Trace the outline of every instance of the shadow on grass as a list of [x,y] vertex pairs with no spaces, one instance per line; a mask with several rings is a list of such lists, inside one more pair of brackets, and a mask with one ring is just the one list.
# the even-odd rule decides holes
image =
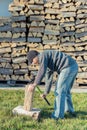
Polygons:
[[77,117],[78,117],[82,120],[87,120],[87,111],[76,111]]
[[47,108],[49,109],[45,108],[41,111],[41,116],[40,121],[44,120],[45,119],[50,119],[51,114],[53,110],[53,108]]
[[[69,114],[70,115],[65,115],[65,119],[73,119],[73,118],[77,119],[77,118],[81,120],[87,120],[87,111],[76,111],[76,117],[73,117],[73,116]],[[53,108],[47,109],[48,108],[44,108],[41,113],[41,117],[40,121],[44,120],[45,119],[50,119],[51,114],[53,110]]]

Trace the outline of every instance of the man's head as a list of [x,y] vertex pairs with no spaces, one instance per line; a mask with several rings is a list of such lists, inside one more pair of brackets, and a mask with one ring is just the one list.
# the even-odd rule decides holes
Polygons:
[[32,50],[30,51],[29,51],[27,55],[28,63],[29,65],[33,63],[36,64],[38,63],[38,57],[37,57],[39,53],[37,51],[33,50]]

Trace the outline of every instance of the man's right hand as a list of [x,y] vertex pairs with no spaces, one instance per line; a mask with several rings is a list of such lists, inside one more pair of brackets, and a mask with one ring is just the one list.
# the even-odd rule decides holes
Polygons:
[[41,94],[40,97],[42,98],[46,98],[47,94]]

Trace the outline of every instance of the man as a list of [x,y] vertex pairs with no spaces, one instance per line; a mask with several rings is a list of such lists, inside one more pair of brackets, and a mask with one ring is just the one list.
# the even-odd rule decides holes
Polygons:
[[45,76],[46,79],[45,84],[45,90],[42,96],[42,97],[46,97],[47,95],[50,91],[52,85],[53,73],[55,70],[58,74],[58,78],[56,83],[55,92],[55,96],[54,111],[51,116],[51,118],[55,119],[59,119],[59,118],[63,119],[64,117],[64,112],[68,112],[74,115],[74,110],[71,97],[70,91],[72,87],[78,71],[78,66],[75,60],[69,56],[62,52],[54,50],[46,50],[40,53],[36,52],[38,51],[31,50],[33,51],[29,51],[27,56],[29,64],[40,64],[40,68],[39,69],[36,77],[34,83],[29,85],[29,91],[33,91],[36,86],[40,83],[44,76]]

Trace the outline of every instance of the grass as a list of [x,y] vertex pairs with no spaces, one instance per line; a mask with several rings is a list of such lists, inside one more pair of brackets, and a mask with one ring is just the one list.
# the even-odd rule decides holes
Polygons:
[[40,97],[38,93],[35,93],[34,98],[34,107],[42,109],[41,118],[39,122],[31,119],[30,117],[20,116],[14,116],[12,113],[12,109],[17,106],[19,105],[23,105],[24,99],[24,90],[0,90],[0,130],[87,130],[87,93],[82,93],[78,94],[74,93],[72,95],[75,111],[76,109],[77,116],[76,118],[72,118],[69,114],[65,119],[61,120],[61,119],[57,121],[54,120],[49,118],[50,115],[53,110],[53,108],[54,96],[52,92],[48,95],[48,98],[51,104],[50,108]]

